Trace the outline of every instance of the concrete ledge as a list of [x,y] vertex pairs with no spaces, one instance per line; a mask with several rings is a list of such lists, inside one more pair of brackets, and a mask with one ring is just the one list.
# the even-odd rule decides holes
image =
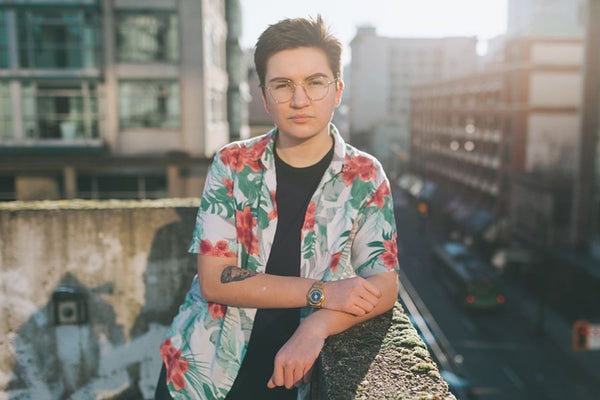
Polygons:
[[425,345],[398,302],[391,311],[328,339],[322,352],[311,394],[312,400],[364,400],[387,399],[417,400],[434,399],[456,399],[449,391],[447,383],[443,380]]
[[83,200],[79,199],[71,200],[22,201],[0,202],[0,211],[24,211],[47,210],[90,210],[113,209],[120,209],[173,208],[199,207],[200,198],[174,198],[154,200]]

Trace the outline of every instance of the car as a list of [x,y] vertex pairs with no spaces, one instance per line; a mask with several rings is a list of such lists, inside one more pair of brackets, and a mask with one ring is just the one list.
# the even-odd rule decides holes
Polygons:
[[435,260],[433,267],[435,276],[440,278],[441,282],[460,303],[464,307],[468,309],[493,309],[502,306],[506,301],[503,282],[501,277],[493,267],[463,243],[454,241],[434,245],[433,252]]

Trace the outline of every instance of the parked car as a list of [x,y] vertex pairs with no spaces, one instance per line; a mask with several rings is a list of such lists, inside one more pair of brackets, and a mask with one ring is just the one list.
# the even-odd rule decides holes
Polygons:
[[433,253],[436,261],[433,266],[435,275],[441,279],[443,284],[459,301],[466,309],[488,309],[497,308],[505,303],[504,287],[502,279],[495,269],[488,263],[470,250],[467,246],[459,242],[450,241],[433,246]]

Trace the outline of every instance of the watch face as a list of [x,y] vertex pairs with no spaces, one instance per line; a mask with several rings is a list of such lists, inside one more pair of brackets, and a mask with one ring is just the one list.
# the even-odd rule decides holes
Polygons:
[[321,300],[322,296],[322,294],[320,291],[316,290],[315,290],[311,292],[310,296],[311,300],[313,303],[317,303]]

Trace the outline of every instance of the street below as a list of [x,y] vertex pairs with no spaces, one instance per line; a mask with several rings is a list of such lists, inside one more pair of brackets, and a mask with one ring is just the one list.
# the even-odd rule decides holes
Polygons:
[[[433,272],[434,264],[432,245],[443,240],[433,220],[419,220],[415,206],[406,199],[399,199],[396,214],[399,241],[400,279],[414,303],[422,309],[418,316],[412,316],[413,320],[427,325],[431,332],[426,335],[426,341],[435,342],[434,347],[441,347],[449,363],[455,373],[466,381],[467,385],[461,393],[460,400],[596,400],[600,391],[600,383],[595,381],[545,335],[536,329],[537,321],[528,319],[518,310],[523,301],[538,301],[530,297],[524,300],[522,294],[517,299],[516,293],[523,293],[523,289],[513,282],[505,284],[506,303],[499,309],[473,312],[463,308]],[[552,329],[551,325],[544,329]]]

